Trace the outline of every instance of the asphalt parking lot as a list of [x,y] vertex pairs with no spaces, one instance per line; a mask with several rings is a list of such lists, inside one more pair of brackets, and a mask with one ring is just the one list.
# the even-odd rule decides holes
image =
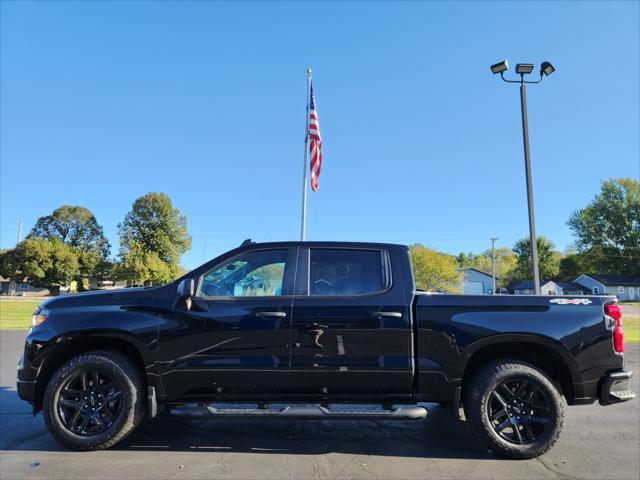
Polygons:
[[[538,459],[522,461],[498,459],[486,450],[467,423],[457,421],[434,404],[426,421],[418,422],[302,422],[270,420],[259,422],[214,420],[184,422],[163,416],[142,426],[114,450],[95,452],[73,452],[60,447],[47,432],[41,415],[32,417],[29,405],[19,400],[15,388],[15,367],[26,331],[0,331],[0,478],[4,480],[22,478],[90,479],[95,478],[134,478],[299,479],[318,478],[354,479],[377,478],[385,479],[472,478],[536,479],[545,478],[640,478],[640,420],[639,399],[606,408],[595,405],[568,408],[564,429],[559,442],[552,451]],[[626,361],[629,368],[639,372],[640,349],[638,344],[627,345]],[[637,375],[633,381],[633,390],[640,391]]]

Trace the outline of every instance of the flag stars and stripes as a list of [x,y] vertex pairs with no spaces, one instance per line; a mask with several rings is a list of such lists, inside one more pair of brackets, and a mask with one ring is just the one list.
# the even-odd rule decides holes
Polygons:
[[309,147],[309,151],[311,159],[310,163],[311,177],[311,188],[315,193],[318,189],[318,180],[321,172],[322,162],[322,142],[320,134],[319,124],[312,84],[311,83],[310,90],[309,119],[308,127]]

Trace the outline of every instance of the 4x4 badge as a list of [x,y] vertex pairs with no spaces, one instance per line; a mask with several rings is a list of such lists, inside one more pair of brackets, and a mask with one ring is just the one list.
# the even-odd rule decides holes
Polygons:
[[593,302],[589,299],[584,298],[580,299],[576,298],[572,299],[560,298],[555,298],[557,299],[552,299],[551,298],[550,303],[555,303],[561,305],[588,305],[592,303]]

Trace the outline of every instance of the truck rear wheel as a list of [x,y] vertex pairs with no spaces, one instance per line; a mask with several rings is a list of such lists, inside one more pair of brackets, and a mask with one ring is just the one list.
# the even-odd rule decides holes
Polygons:
[[564,420],[564,403],[560,393],[554,384],[542,371],[523,361],[506,359],[491,362],[482,367],[473,377],[466,391],[464,405],[466,417],[470,420],[481,437],[493,451],[503,456],[522,459],[531,458],[541,455],[550,449],[557,440]]
[[49,382],[44,396],[43,411],[46,425],[57,441],[69,448],[77,450],[90,450],[105,449],[115,445],[131,433],[143,418],[145,409],[142,376],[135,364],[126,356],[117,352],[107,351],[94,351],[74,357],[62,365],[55,373]]

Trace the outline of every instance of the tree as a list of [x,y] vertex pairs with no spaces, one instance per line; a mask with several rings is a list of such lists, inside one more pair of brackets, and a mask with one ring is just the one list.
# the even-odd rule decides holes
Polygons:
[[144,250],[136,241],[132,241],[128,250],[122,254],[120,261],[116,266],[114,270],[114,274],[116,278],[146,282],[150,282],[153,284],[163,284],[172,281],[180,272],[171,268],[171,266],[160,258],[157,253]]
[[180,214],[179,210],[173,207],[172,202],[166,194],[152,192],[137,199],[122,223],[118,225],[121,245],[120,256],[121,265],[118,269],[122,278],[140,281],[152,281],[156,283],[163,283],[176,277],[181,270],[180,263],[180,257],[191,247],[191,239],[188,234],[186,217]]
[[578,250],[597,273],[607,273],[640,275],[640,181],[628,178],[603,180],[600,192],[585,208],[575,211],[567,222],[574,234]]
[[86,253],[93,253],[104,259],[108,257],[110,248],[109,244],[103,232],[103,228],[98,223],[92,212],[85,207],[65,205],[54,210],[51,215],[40,217],[27,237],[28,238],[59,239],[64,243]]
[[460,281],[461,275],[458,269],[455,257],[441,253],[418,244],[410,246],[410,254],[417,288],[424,290],[458,292],[460,289]]
[[582,254],[574,252],[570,252],[559,261],[559,268],[558,279],[564,281],[572,281],[581,275],[590,271],[587,260]]
[[[536,239],[538,254],[538,264],[540,279],[548,280],[556,277],[559,271],[559,260],[554,243],[544,237],[540,236]],[[531,261],[531,244],[529,238],[523,238],[516,242],[513,248],[513,251],[516,257],[516,264],[513,273],[512,280],[532,280]]]
[[40,217],[27,237],[29,239],[58,240],[72,248],[76,252],[79,269],[78,275],[73,279],[80,290],[86,290],[89,286],[88,277],[93,276],[103,278],[110,265],[107,259],[110,249],[109,243],[104,235],[102,226],[97,221],[92,212],[85,207],[65,205],[54,210],[51,215]]
[[79,254],[78,250],[56,238],[50,240],[39,238],[31,238],[23,241],[14,248],[0,255],[0,275],[19,282],[27,281],[36,286],[50,289],[54,294],[62,286],[67,285],[80,274],[80,266],[78,260]]

